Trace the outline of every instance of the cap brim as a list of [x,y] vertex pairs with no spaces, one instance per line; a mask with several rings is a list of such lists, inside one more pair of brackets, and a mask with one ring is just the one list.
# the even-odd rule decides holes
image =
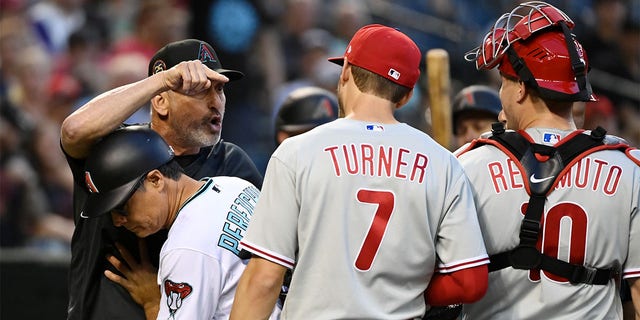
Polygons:
[[93,218],[109,212],[129,198],[133,193],[133,189],[139,181],[139,177],[132,181],[109,192],[105,193],[90,193],[88,196],[80,215],[83,218]]
[[331,57],[333,58],[328,58],[327,60],[338,65],[342,66],[344,63],[344,57]]
[[297,132],[305,130],[309,130],[317,126],[315,125],[317,124],[292,124],[290,125],[284,125],[280,127],[279,126],[280,130],[287,132]]
[[242,72],[234,70],[224,69],[215,69],[215,71],[219,73],[224,75],[229,78],[229,81],[233,81],[241,79],[245,76],[244,75]]

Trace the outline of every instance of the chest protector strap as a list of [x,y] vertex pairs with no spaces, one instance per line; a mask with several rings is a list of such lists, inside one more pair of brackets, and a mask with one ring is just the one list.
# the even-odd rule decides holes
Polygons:
[[539,237],[541,216],[544,210],[546,197],[559,178],[559,173],[577,157],[586,155],[589,150],[604,145],[605,130],[600,127],[592,131],[590,135],[584,134],[578,134],[555,147],[533,143],[518,133],[512,131],[506,132],[502,123],[496,123],[492,131],[492,136],[488,138],[503,146],[509,156],[520,163],[524,169],[523,180],[529,185],[530,197],[519,233],[520,242],[518,246],[511,250],[490,256],[489,272],[495,271],[508,267],[526,270],[541,269],[567,279],[572,283],[580,283],[600,285],[606,285],[612,277],[616,276],[617,272],[615,268],[603,269],[586,267],[582,265],[572,264],[543,254],[535,247]]

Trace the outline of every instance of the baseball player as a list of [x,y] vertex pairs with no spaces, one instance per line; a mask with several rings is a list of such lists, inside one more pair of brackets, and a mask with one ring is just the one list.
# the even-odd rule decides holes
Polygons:
[[[122,260],[121,250],[114,248],[117,242],[121,248],[135,256],[139,253],[137,237],[123,228],[115,228],[107,215],[92,219],[84,219],[81,209],[88,194],[85,184],[84,162],[92,146],[103,137],[122,125],[124,121],[143,106],[151,104],[151,121],[148,125],[162,136],[172,147],[176,153],[176,160],[183,168],[186,174],[196,179],[213,176],[235,176],[245,179],[259,188],[262,183],[262,176],[245,151],[235,145],[220,138],[225,110],[226,99],[224,87],[228,82],[241,79],[243,74],[237,71],[224,69],[213,48],[207,43],[193,38],[167,44],[157,52],[149,63],[149,77],[139,81],[112,89],[92,99],[64,120],[61,130],[61,145],[74,177],[74,212],[75,228],[71,246],[72,256],[70,264],[68,320],[80,320],[145,319],[144,310],[135,302],[127,291],[106,277],[119,273],[105,258],[106,253],[111,255],[111,262]],[[141,273],[127,278],[129,288],[142,290],[134,295],[157,301],[161,296],[154,289],[150,297],[143,292],[148,284],[134,282],[141,279],[154,279],[161,247],[167,236],[165,229],[145,239],[151,266],[134,270]]]
[[293,90],[285,99],[277,112],[274,126],[276,146],[280,145],[285,139],[308,131],[317,126],[335,120],[338,116],[338,104],[337,97],[332,93],[319,87],[309,86]]
[[285,140],[273,154],[267,167],[263,189],[251,224],[240,245],[253,255],[240,280],[232,310],[232,319],[261,319],[269,313],[276,301],[285,271],[294,268],[290,288],[281,315],[281,319],[418,319],[426,312],[424,292],[430,303],[444,305],[461,301],[476,301],[484,292],[487,259],[475,215],[475,209],[466,177],[454,156],[422,132],[396,120],[392,112],[407,102],[418,79],[421,53],[413,41],[396,29],[380,25],[366,25],[354,35],[343,57],[329,59],[342,66],[337,93],[343,117]]
[[489,290],[480,301],[463,306],[463,319],[622,319],[622,309],[616,283],[620,277],[630,283],[637,313],[640,308],[640,208],[640,151],[627,146],[622,139],[606,135],[604,129],[598,128],[591,131],[577,130],[571,115],[573,101],[589,101],[594,100],[588,78],[588,60],[583,48],[571,32],[574,22],[562,11],[544,2],[533,1],[521,4],[498,19],[479,47],[469,52],[466,57],[481,71],[498,67],[502,81],[500,93],[503,109],[501,114],[512,131],[496,126],[491,134],[473,142],[461,152],[459,158],[471,182],[485,244],[490,257]]
[[502,108],[498,92],[490,87],[483,85],[472,85],[464,88],[455,95],[453,102],[453,129],[456,147],[460,147],[465,144],[479,137],[482,133],[491,131],[491,125],[498,120],[498,116]]
[[[162,229],[169,229],[168,237],[161,250],[157,280],[162,295],[156,319],[221,319],[228,318],[238,280],[245,266],[239,247],[239,243],[253,214],[253,210],[259,197],[259,190],[249,182],[240,178],[223,176],[196,180],[186,176],[174,158],[173,150],[157,133],[146,126],[130,126],[113,132],[96,144],[87,159],[85,169],[85,183],[90,193],[83,207],[83,215],[93,220],[109,212],[115,226],[124,227],[142,239]],[[155,308],[146,308],[148,319],[156,317]],[[275,309],[272,319],[276,319],[279,310]],[[126,272],[127,267],[121,264],[119,268]]]

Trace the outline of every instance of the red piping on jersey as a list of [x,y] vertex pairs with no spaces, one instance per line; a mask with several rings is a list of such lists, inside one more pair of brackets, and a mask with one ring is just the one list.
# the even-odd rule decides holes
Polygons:
[[640,270],[636,271],[626,272],[623,273],[623,277],[624,279],[631,278],[635,278],[640,277]]
[[241,245],[249,250],[250,252],[255,253],[273,262],[277,263],[286,267],[290,269],[293,269],[293,263],[290,262],[286,260],[273,255],[266,252],[257,248],[246,243],[241,241]]
[[627,156],[629,158],[635,163],[640,166],[640,159],[637,158],[631,155],[631,151],[636,150],[638,149],[634,147],[630,147],[625,150],[625,153]]
[[480,265],[487,264],[490,262],[488,257],[485,257],[478,259],[448,266],[437,267],[434,271],[434,272],[439,273],[448,273],[457,270],[473,267]]

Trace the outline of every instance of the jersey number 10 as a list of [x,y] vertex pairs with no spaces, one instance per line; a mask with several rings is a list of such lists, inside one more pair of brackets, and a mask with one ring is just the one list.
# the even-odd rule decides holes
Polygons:
[[[542,237],[538,239],[537,248],[545,255],[567,261],[573,264],[583,265],[585,260],[587,232],[587,224],[588,218],[586,213],[583,208],[574,203],[559,203],[549,209],[546,215],[542,219],[541,223]],[[560,234],[569,238],[568,258],[565,253],[559,257]],[[558,282],[569,283],[568,279],[541,270],[546,277]],[[530,280],[539,282],[541,269],[532,269],[529,273]],[[561,230],[561,224],[570,224],[570,226]],[[526,210],[527,204],[522,205],[522,215]]]

